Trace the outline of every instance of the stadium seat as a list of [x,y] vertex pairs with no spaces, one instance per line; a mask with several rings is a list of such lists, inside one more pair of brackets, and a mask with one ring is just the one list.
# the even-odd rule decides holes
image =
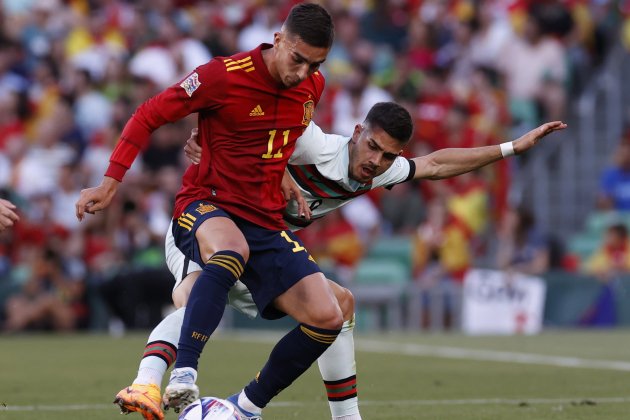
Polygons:
[[595,212],[589,215],[586,222],[586,233],[590,235],[602,235],[609,226],[616,223],[628,223],[628,217],[626,214],[614,211],[598,211],[600,212]]
[[593,254],[600,244],[602,239],[602,234],[596,234],[584,233],[572,237],[568,244],[570,252],[575,254],[580,257],[581,261],[585,261],[589,256]]
[[354,280],[350,288],[355,297],[357,315],[359,319],[357,324],[360,328],[368,330],[380,328],[381,322],[381,311],[385,312],[385,324],[389,330],[399,330],[402,326],[401,309],[405,292],[410,281],[409,270],[403,263],[395,259],[371,258],[366,258],[359,264],[355,273]]
[[394,236],[396,237],[380,238],[377,242],[372,245],[367,254],[367,258],[374,259],[396,260],[402,263],[407,271],[407,275],[410,276],[412,268],[412,242],[410,238],[405,236]]

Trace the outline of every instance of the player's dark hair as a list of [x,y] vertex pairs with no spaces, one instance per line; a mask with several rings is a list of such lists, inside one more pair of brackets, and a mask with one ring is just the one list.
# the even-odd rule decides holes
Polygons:
[[405,145],[410,140],[413,130],[413,123],[409,112],[403,107],[393,102],[381,102],[375,104],[368,113],[365,119],[365,123],[371,127],[379,127],[392,137]]
[[295,6],[290,10],[289,14],[284,23],[285,30],[292,34],[297,36],[308,45],[321,48],[328,48],[332,45],[334,38],[334,25],[331,16],[322,6],[312,3],[303,3]]

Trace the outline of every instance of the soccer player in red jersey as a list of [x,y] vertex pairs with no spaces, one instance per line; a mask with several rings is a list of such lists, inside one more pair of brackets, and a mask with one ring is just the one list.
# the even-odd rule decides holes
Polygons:
[[297,237],[287,230],[283,220],[285,202],[280,186],[286,164],[298,138],[307,127],[324,88],[324,79],[317,69],[325,60],[333,40],[333,24],[329,14],[317,4],[299,4],[292,9],[280,32],[275,34],[273,45],[263,44],[254,50],[225,58],[216,58],[192,72],[184,79],[142,104],[126,125],[110,160],[110,165],[100,186],[83,190],[76,206],[78,219],[108,206],[120,182],[140,150],[147,144],[151,131],[192,113],[198,113],[199,138],[205,147],[201,164],[187,169],[175,203],[173,233],[177,247],[204,268],[191,291],[186,308],[176,363],[163,398],[165,404],[179,410],[197,398],[196,373],[200,353],[221,319],[229,290],[239,277],[251,292],[262,316],[271,319],[289,314],[300,324],[279,341],[259,375],[237,397],[236,403],[245,418],[260,418],[260,412],[271,399],[300,375],[334,342],[343,322],[341,310],[324,276]]

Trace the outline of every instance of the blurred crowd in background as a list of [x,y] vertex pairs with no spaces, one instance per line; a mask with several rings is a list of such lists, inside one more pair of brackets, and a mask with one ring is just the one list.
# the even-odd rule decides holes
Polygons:
[[[77,222],[74,205],[82,188],[99,185],[123,126],[139,104],[212,58],[254,48],[261,42],[270,42],[294,1],[218,0],[2,0],[0,10],[0,195],[18,205],[21,221],[0,235],[0,324],[5,331],[39,328],[69,329],[107,327],[103,320],[116,319],[129,329],[152,327],[161,317],[161,308],[169,302],[172,279],[164,265],[163,239],[170,222],[174,197],[187,164],[182,148],[196,122],[195,116],[159,129],[133,167],[108,210]],[[415,122],[414,137],[404,152],[410,158],[444,147],[469,147],[489,145],[516,138],[544,121],[561,119],[615,44],[630,45],[630,2],[602,0],[330,0],[321,2],[334,17],[337,38],[323,67],[328,87],[313,119],[326,131],[349,136],[375,102],[394,100],[408,108]],[[354,270],[375,242],[391,236],[408,238],[411,248],[410,279],[427,287],[442,281],[458,283],[470,267],[482,265],[538,275],[552,269],[603,271],[611,267],[609,260],[619,261],[614,269],[630,271],[630,252],[625,225],[611,227],[601,253],[584,262],[562,252],[564,244],[548,232],[539,232],[531,210],[510,198],[511,179],[518,175],[520,156],[450,180],[407,183],[362,197],[300,233],[308,249],[332,277],[345,284],[353,282]],[[602,184],[601,207],[630,210],[630,138],[620,143],[619,166]],[[614,183],[625,183],[628,193],[623,197]]]

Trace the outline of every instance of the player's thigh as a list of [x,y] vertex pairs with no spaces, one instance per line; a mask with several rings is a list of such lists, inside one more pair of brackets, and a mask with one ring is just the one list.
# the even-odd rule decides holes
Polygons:
[[224,217],[207,218],[197,229],[195,235],[199,248],[200,255],[206,262],[212,255],[218,251],[230,250],[239,253],[246,261],[249,257],[249,249],[246,239],[241,231],[231,219]]
[[337,299],[328,281],[322,273],[314,273],[303,278],[274,300],[276,308],[296,319],[298,322],[322,328],[333,329],[341,328],[343,321],[342,313],[337,302]]
[[328,280],[329,286],[330,286],[337,300],[339,306],[342,312],[344,321],[347,321],[353,318],[354,312],[354,297],[352,293],[348,289],[341,286],[337,283],[329,279]]
[[171,227],[175,245],[187,257],[202,267],[215,252],[228,250],[238,252],[246,261],[249,257],[249,248],[244,236],[238,227],[232,220],[230,214],[206,200],[197,200],[189,204],[178,218],[173,220]]

